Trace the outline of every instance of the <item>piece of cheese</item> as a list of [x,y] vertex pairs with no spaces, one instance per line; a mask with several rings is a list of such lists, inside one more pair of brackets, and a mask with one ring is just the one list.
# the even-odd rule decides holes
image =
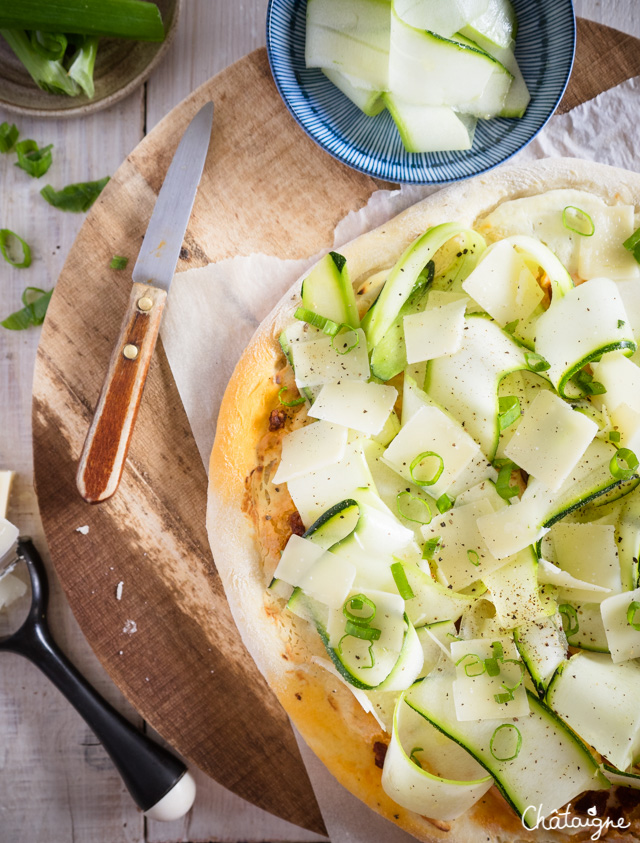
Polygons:
[[333,382],[348,378],[368,381],[370,371],[366,339],[362,329],[341,334],[333,338],[326,336],[305,342],[301,342],[292,347],[293,361],[296,383],[299,388],[306,386],[310,387]]
[[603,355],[600,361],[593,365],[593,379],[604,386],[606,391],[600,398],[611,415],[623,402],[637,413],[640,413],[640,368],[620,351],[615,351]]
[[316,418],[373,436],[381,432],[392,410],[397,397],[397,391],[395,387],[355,380],[345,379],[337,382],[324,385],[308,412],[309,417]]
[[581,458],[598,431],[598,425],[584,415],[576,412],[560,398],[549,391],[541,391],[536,397],[504,450],[506,456],[519,466],[541,481],[552,491],[557,491]]
[[[616,593],[621,590],[620,568],[615,537],[615,528],[611,525],[588,523],[582,524],[578,523],[572,524],[558,523],[552,530],[556,561],[559,567],[577,579],[602,587]],[[576,596],[576,600],[599,602],[598,594],[590,596]]]
[[273,480],[276,484],[283,483],[295,478],[338,462],[344,455],[347,442],[348,428],[322,421],[319,421],[298,429],[284,436],[282,440],[281,460]]
[[[436,482],[422,487],[433,497],[437,498],[444,493],[467,466],[479,450],[479,446],[466,432],[461,426],[436,407],[430,406],[422,406],[401,429],[381,458],[385,462],[407,480],[424,480],[432,470],[431,477],[435,476],[441,459],[442,471]],[[411,465],[422,453],[431,452],[441,458],[431,457],[424,458],[424,478],[417,465],[414,469],[412,478]]]
[[579,243],[579,251],[578,272],[582,278],[589,279],[599,276],[604,276],[611,279],[632,279],[640,277],[640,267],[631,253],[621,245],[633,234],[635,227],[633,206],[625,205],[618,205],[612,207],[606,206],[600,209],[593,215],[594,233],[589,237],[581,237]]
[[454,297],[438,305],[432,305],[433,292],[429,297],[429,306],[424,311],[405,316],[403,321],[407,360],[410,365],[416,363],[455,353],[461,346],[465,321],[464,317],[468,298],[442,292],[440,296]]
[[502,326],[515,320],[526,320],[544,298],[544,294],[536,279],[521,256],[509,242],[498,242],[487,249],[477,266],[461,286],[467,293]]
[[640,657],[640,630],[633,625],[640,625],[640,588],[607,597],[600,605],[601,615],[612,660],[615,664]]
[[430,523],[422,527],[423,537],[427,540],[440,538],[440,545],[434,559],[445,574],[448,583],[456,592],[475,582],[484,579],[485,575],[505,564],[505,560],[499,560],[490,552],[478,529],[478,518],[494,512],[491,502],[484,498],[460,507],[456,507],[440,515],[435,516]]

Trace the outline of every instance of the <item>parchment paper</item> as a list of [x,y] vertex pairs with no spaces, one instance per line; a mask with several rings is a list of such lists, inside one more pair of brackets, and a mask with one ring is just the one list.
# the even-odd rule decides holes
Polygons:
[[[287,261],[264,255],[251,255],[227,260],[178,274],[173,281],[161,336],[200,453],[207,469],[215,432],[215,424],[222,395],[238,358],[259,324],[286,291],[321,255],[311,255],[307,260]],[[637,116],[640,93],[640,77],[635,77],[566,114],[553,117],[547,126],[529,146],[511,160],[515,164],[546,157],[577,157],[640,171]],[[332,843],[409,843],[414,839],[372,812],[339,785],[299,738],[299,743]],[[438,189],[431,187],[403,187],[394,191],[379,191],[372,195],[366,207],[342,220],[336,229],[333,248],[338,249],[342,244],[388,220],[405,208]]]

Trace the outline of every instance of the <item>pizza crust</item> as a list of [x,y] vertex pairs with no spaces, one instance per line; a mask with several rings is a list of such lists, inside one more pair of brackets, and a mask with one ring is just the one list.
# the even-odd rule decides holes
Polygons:
[[[388,738],[370,714],[365,714],[349,690],[335,677],[310,661],[310,654],[325,655],[314,628],[294,616],[277,611],[265,595],[266,581],[252,516],[247,506],[246,480],[256,466],[256,446],[268,428],[269,414],[278,403],[274,373],[282,356],[277,337],[290,322],[300,299],[299,280],[261,325],[237,365],[222,401],[210,464],[207,524],[211,548],[237,625],[245,645],[306,742],[340,782],[373,809],[427,843],[443,840],[459,843],[470,841],[538,841],[567,840],[567,834],[545,831],[527,832],[494,787],[468,813],[451,823],[435,823],[398,806],[387,797],[380,785],[381,770],[375,763],[374,743],[388,743]],[[392,266],[407,246],[429,226],[453,220],[470,227],[502,202],[559,188],[580,188],[601,197],[610,204],[623,203],[640,207],[640,174],[577,159],[551,159],[522,166],[506,167],[439,191],[375,230],[366,233],[342,248],[355,287],[375,273]],[[624,839],[640,839],[640,823],[633,825]]]

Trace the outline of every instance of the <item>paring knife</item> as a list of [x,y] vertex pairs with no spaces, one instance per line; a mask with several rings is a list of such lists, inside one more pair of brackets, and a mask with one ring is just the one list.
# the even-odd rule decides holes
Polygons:
[[79,463],[76,480],[79,493],[88,503],[99,503],[113,495],[120,481],[150,362],[155,346],[166,301],[206,158],[212,127],[214,107],[210,101],[200,109],[187,128],[176,151],[157,199],[132,276],[132,292]]

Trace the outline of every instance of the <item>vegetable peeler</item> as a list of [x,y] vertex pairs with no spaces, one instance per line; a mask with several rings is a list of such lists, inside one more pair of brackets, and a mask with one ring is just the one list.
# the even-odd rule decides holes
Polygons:
[[134,801],[149,819],[169,821],[178,819],[188,812],[194,802],[196,786],[193,778],[183,762],[137,729],[97,693],[65,656],[53,640],[47,621],[49,586],[45,566],[32,541],[25,537],[18,540],[0,561],[0,577],[10,572],[21,562],[26,563],[31,583],[32,594],[30,610],[22,625],[12,635],[0,638],[0,652],[11,652],[25,657],[38,667],[58,688],[83,718],[101,742],[118,770]]

